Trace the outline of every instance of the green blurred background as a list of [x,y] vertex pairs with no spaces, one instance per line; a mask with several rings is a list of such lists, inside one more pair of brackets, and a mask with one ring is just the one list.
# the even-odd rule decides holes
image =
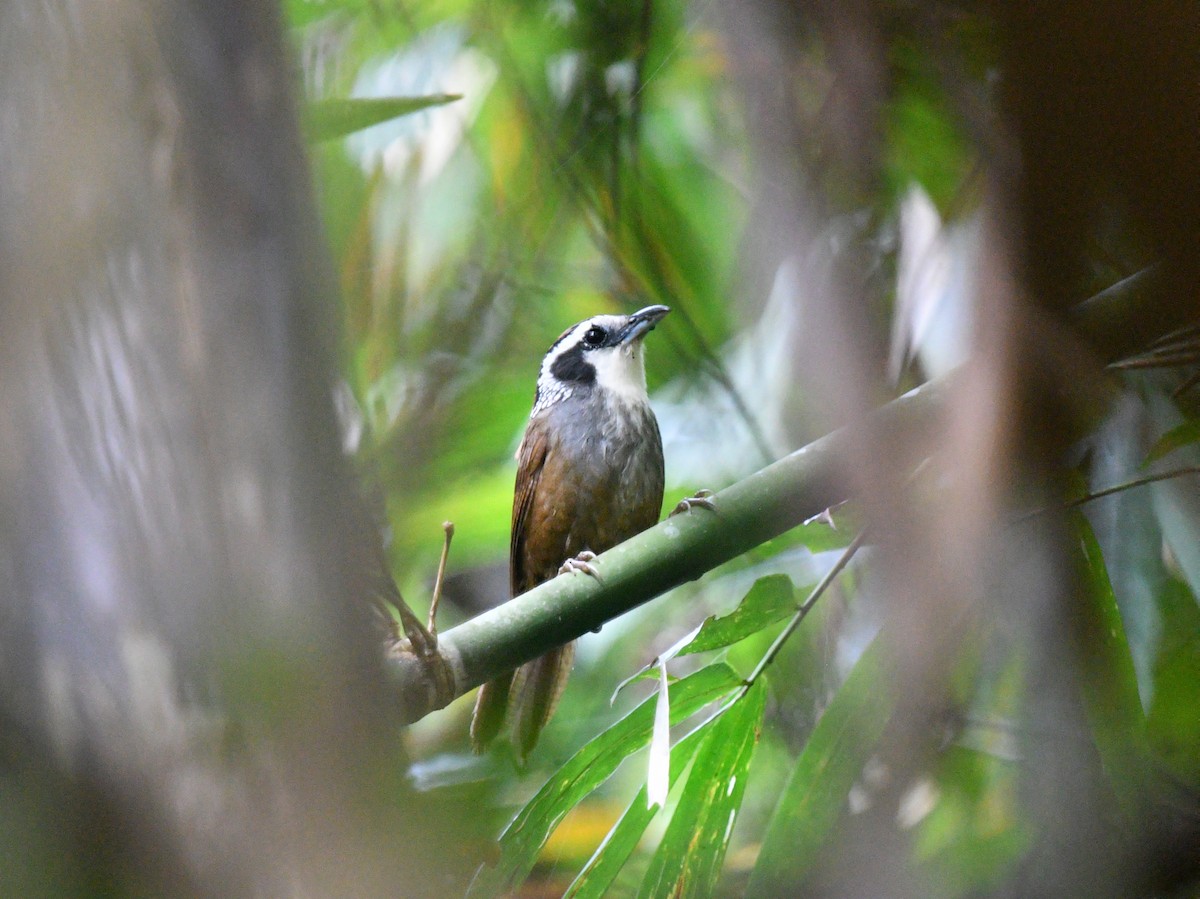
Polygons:
[[[540,357],[564,328],[592,314],[665,302],[674,312],[648,340],[648,381],[665,440],[668,509],[698,487],[721,488],[823,433],[834,415],[798,390],[804,364],[797,356],[810,285],[774,232],[772,162],[754,151],[756,113],[736,81],[727,30],[738,10],[710,3],[398,2],[288,0],[286,6],[313,120],[351,97],[459,97],[346,135],[313,127],[314,175],[340,280],[344,330],[342,407],[347,443],[386,524],[393,574],[418,610],[428,598],[446,519],[456,524],[442,628],[505,599],[514,452],[531,405]],[[997,37],[986,13],[964,6],[941,18],[936,36],[908,4],[880,5],[882,61],[881,132],[864,176],[827,106],[834,78],[830,47],[814,36],[785,72],[742,67],[780,84],[802,132],[796,164],[813,174],[814,245],[854,245],[866,307],[860,339],[866,357],[899,374],[871,387],[878,403],[964,357],[990,137],[978,127],[995,115]],[[415,783],[430,791],[481,790],[493,832],[575,751],[650,691],[636,683],[609,706],[614,687],[710,615],[729,611],[764,574],[786,573],[797,591],[815,582],[854,534],[854,510],[841,510],[835,521],[804,526],[586,638],[560,710],[524,770],[503,750],[478,760],[467,752],[468,698],[410,729]],[[1021,652],[994,652],[986,629],[959,653],[954,690],[964,725],[901,809],[916,864],[943,895],[974,895],[1002,881],[1036,839],[1019,806],[1014,725],[1028,684]],[[1115,499],[1092,518],[1129,637],[1113,651],[1135,667],[1149,731],[1174,774],[1195,785],[1200,772],[1196,654],[1200,626],[1192,565],[1162,554],[1163,545],[1190,548],[1200,517],[1192,495],[1173,513],[1167,492]],[[742,889],[783,786],[817,721],[868,642],[878,621],[871,586],[855,569],[788,644],[770,684],[766,718],[722,883],[730,895]],[[639,760],[571,813],[541,856],[546,894],[559,893],[610,827],[645,775]],[[1097,485],[1134,475],[1149,441],[1179,422],[1189,408],[1148,402],[1134,424],[1117,415],[1102,429],[1079,479]],[[1104,240],[1103,227],[1091,265],[1074,287],[1080,299],[1134,270],[1148,258],[1135,239]],[[775,623],[731,648],[726,661],[744,675],[780,629]],[[908,334],[893,316],[919,288],[939,297]],[[832,809],[871,803],[870,765],[849,792],[830,797]],[[1125,396],[1164,396],[1169,385],[1131,375]],[[671,664],[676,677],[699,668],[690,656]],[[1106,595],[1103,563],[1093,589]]]

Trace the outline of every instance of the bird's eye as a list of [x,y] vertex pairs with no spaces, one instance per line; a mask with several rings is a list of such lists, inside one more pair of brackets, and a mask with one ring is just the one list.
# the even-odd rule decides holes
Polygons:
[[584,344],[589,348],[596,348],[602,345],[607,337],[607,333],[603,328],[596,326],[592,326],[585,334],[583,338]]

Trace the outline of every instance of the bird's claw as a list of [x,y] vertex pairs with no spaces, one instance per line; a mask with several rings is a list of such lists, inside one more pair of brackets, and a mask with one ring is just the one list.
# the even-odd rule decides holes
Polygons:
[[716,505],[713,498],[714,494],[712,490],[706,489],[700,489],[692,496],[680,501],[668,516],[670,517],[687,512],[696,507],[703,508],[716,513]]
[[566,560],[560,568],[558,574],[581,572],[589,575],[598,581],[602,580],[598,570],[591,563],[597,559],[597,554],[586,549],[573,558]]

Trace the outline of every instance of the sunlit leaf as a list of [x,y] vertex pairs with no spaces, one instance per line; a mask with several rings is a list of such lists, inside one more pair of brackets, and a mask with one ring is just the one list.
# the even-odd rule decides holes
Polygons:
[[642,883],[639,896],[707,897],[713,895],[746,786],[747,774],[760,731],[766,693],[764,683],[760,680],[726,711],[712,728],[698,752],[679,802]]
[[660,679],[655,710],[655,715],[652,738],[649,750],[648,769],[646,784],[648,805],[665,806],[670,783],[670,706],[668,681],[665,661],[659,663]]
[[794,895],[842,812],[848,792],[872,753],[895,706],[885,675],[882,645],[878,638],[865,651],[819,721],[800,756],[772,816],[748,890],[748,895],[769,898],[785,895]]
[[773,623],[788,617],[796,611],[795,587],[789,577],[782,574],[774,574],[758,579],[735,610],[726,616],[711,617],[704,622],[694,639],[679,651],[683,655],[715,649],[733,644]]
[[307,107],[304,124],[306,138],[313,143],[338,138],[389,120],[461,99],[460,95],[436,94],[426,96],[329,99],[311,102]]
[[[483,873],[472,887],[472,895],[489,895],[507,885],[524,879],[532,868],[542,845],[567,812],[611,775],[626,757],[647,745],[653,728],[656,697],[650,697],[630,713],[586,745],[558,770],[519,813],[501,837],[501,858],[495,870]],[[742,682],[729,666],[713,664],[674,684],[672,691],[671,720],[676,723],[693,714],[707,704],[729,693]]]

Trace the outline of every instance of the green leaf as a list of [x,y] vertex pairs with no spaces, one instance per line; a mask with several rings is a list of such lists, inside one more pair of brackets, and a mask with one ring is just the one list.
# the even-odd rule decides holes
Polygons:
[[341,137],[386,121],[432,107],[446,104],[461,99],[461,95],[436,94],[427,96],[330,99],[311,102],[307,107],[304,125],[307,140],[314,143]]
[[1081,649],[1084,679],[1084,703],[1100,757],[1118,800],[1127,814],[1136,819],[1144,787],[1143,774],[1148,765],[1145,722],[1135,671],[1123,624],[1098,542],[1086,519],[1079,513],[1072,516],[1079,538],[1079,548],[1091,594],[1081,601],[1076,611],[1085,644]]
[[[566,814],[610,776],[627,756],[647,745],[650,739],[657,696],[651,696],[626,716],[588,743],[558,770],[519,813],[500,838],[501,857],[496,869],[477,878],[470,892],[474,895],[492,895],[525,878],[532,869],[541,847]],[[675,724],[738,687],[743,681],[724,663],[706,667],[671,686],[671,720]]]
[[796,609],[795,587],[789,577],[782,574],[775,574],[758,579],[735,610],[729,614],[718,618],[711,617],[705,621],[694,639],[677,654],[684,655],[720,648],[733,644],[794,613]]
[[883,163],[886,183],[893,196],[902,196],[914,181],[921,185],[942,212],[953,208],[956,200],[961,204],[961,192],[973,159],[973,149],[963,131],[953,103],[946,93],[944,79],[940,78],[927,56],[912,45],[898,40],[892,48],[895,81],[891,97],[883,109],[885,144]]
[[879,740],[893,710],[894,703],[884,669],[881,643],[878,638],[867,648],[817,724],[795,766],[768,825],[759,857],[748,887],[747,896],[770,897],[794,894],[840,816],[847,794]]
[[1172,580],[1165,584],[1159,602],[1164,611],[1162,638],[1154,668],[1154,693],[1147,715],[1147,738],[1156,756],[1175,776],[1194,788],[1200,787],[1200,701],[1200,611],[1194,598],[1182,583]]
[[1182,423],[1170,429],[1157,440],[1147,455],[1143,467],[1156,461],[1176,450],[1200,442],[1200,420],[1190,420]]
[[[608,889],[636,847],[650,822],[659,811],[658,807],[648,807],[647,789],[644,784],[626,810],[566,891],[563,899],[600,899],[608,894]],[[706,722],[678,742],[671,750],[670,778],[672,786],[684,770],[715,723],[715,719]]]
[[706,897],[713,895],[746,785],[748,771],[761,728],[766,692],[761,679],[723,713],[706,738],[698,753],[674,814],[641,885],[639,896]]

